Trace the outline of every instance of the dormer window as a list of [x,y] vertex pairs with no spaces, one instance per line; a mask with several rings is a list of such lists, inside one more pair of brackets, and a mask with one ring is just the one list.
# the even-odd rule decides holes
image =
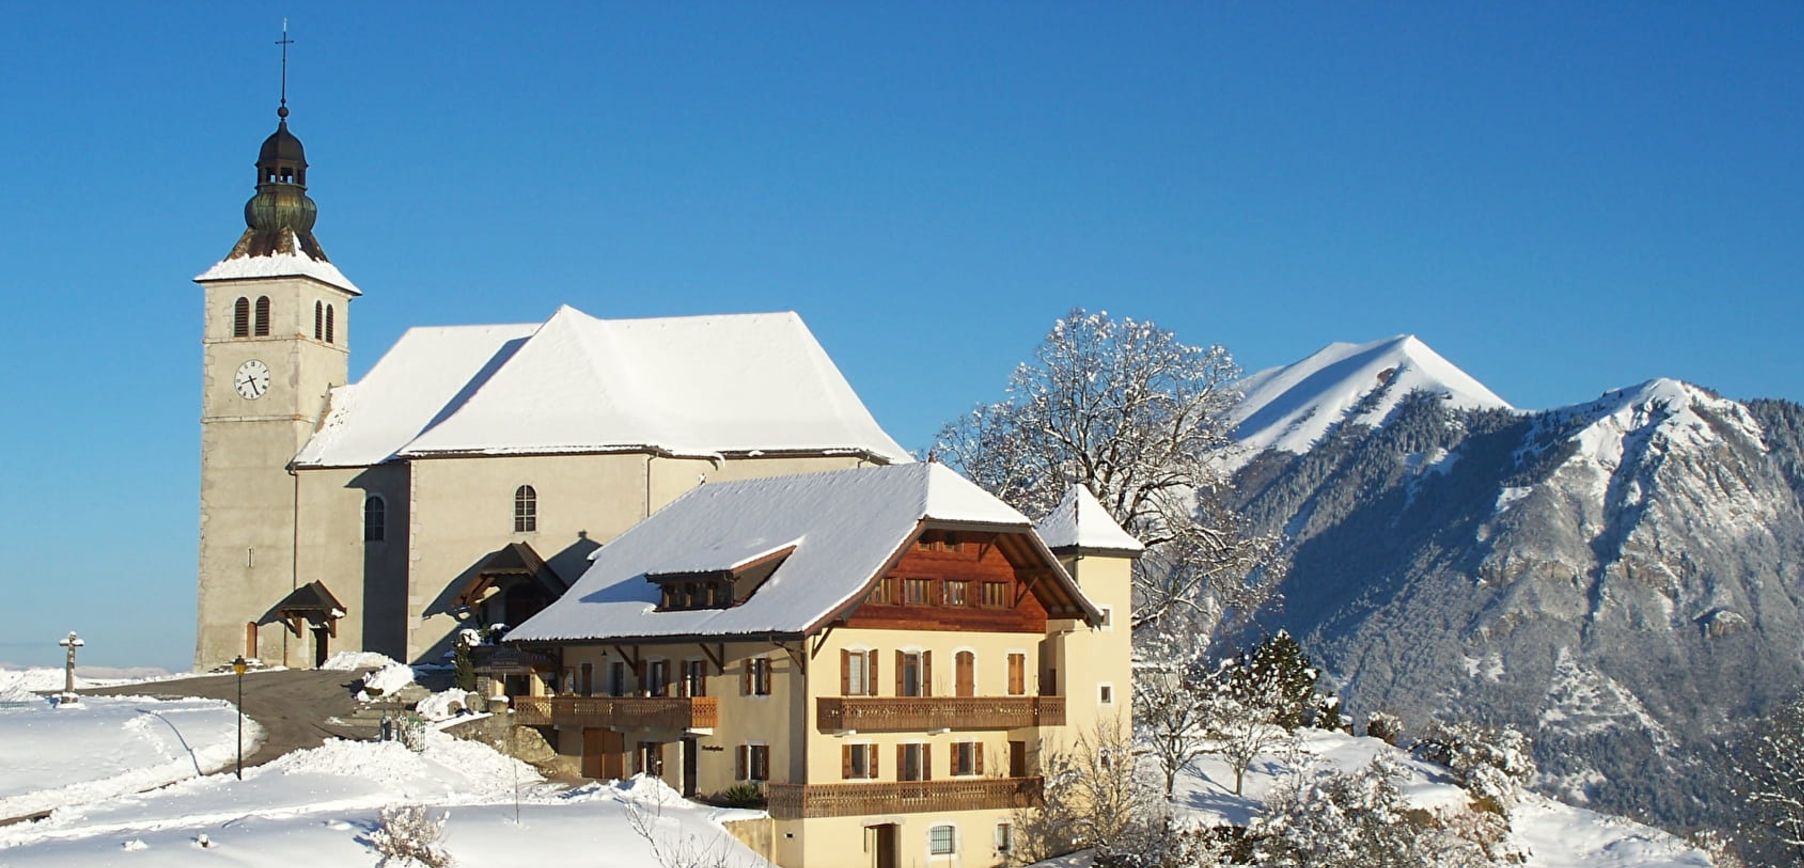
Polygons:
[[649,580],[658,585],[660,590],[658,611],[684,611],[728,608],[733,598],[732,588],[733,578],[726,570],[706,573],[694,573],[648,576]]

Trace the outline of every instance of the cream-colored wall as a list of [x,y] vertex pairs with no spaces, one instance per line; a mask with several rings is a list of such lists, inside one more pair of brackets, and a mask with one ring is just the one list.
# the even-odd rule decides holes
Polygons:
[[[246,652],[246,622],[263,620],[272,606],[295,587],[296,485],[286,466],[317,425],[329,387],[345,382],[347,355],[342,335],[348,331],[348,297],[338,290],[304,277],[204,283],[201,464],[196,667],[207,670]],[[270,335],[261,337],[232,337],[234,301],[243,296],[253,304],[262,295],[271,298]],[[310,636],[296,641],[281,626],[271,624],[260,628],[256,655],[273,663],[308,653]],[[236,370],[248,359],[259,359],[271,369],[268,392],[253,401],[239,396],[233,387]],[[339,342],[329,345],[310,337],[313,301],[329,299],[338,306]]]
[[[1111,626],[1094,629],[1079,621],[1054,621],[1048,626],[1055,631],[1054,649],[1062,692],[1067,694],[1067,726],[1072,733],[1092,731],[1099,720],[1129,719],[1131,712],[1131,559],[1117,556],[1093,555],[1066,557],[1064,563],[1086,595],[1094,604],[1111,609]],[[1112,685],[1113,703],[1103,704],[1098,697],[1101,684]]]
[[[409,660],[437,659],[460,624],[449,612],[453,598],[482,557],[513,541],[527,542],[567,581],[575,581],[586,567],[587,554],[706,479],[718,481],[831,470],[859,466],[859,459],[843,457],[731,459],[717,466],[708,460],[663,458],[631,453],[433,458],[411,460],[409,584],[409,636],[405,654]],[[521,485],[532,485],[537,493],[538,523],[536,532],[514,533],[514,491]]]
[[[401,462],[370,468],[309,469],[298,471],[300,510],[305,530],[298,551],[298,571],[301,584],[320,580],[344,606],[348,615],[339,621],[338,635],[331,640],[331,651],[366,649],[402,659],[405,655],[406,590],[409,466]],[[383,540],[364,540],[364,503],[369,496],[381,496],[387,512]],[[310,666],[313,658],[304,654],[302,659],[289,661],[289,665]]]
[[[873,868],[876,864],[876,836],[874,825],[898,824],[899,868],[986,868],[1010,864],[1009,859],[994,848],[996,824],[1013,821],[1012,812],[1004,810],[975,810],[857,817],[778,820],[773,823],[776,862],[787,868],[822,866],[829,868]],[[931,828],[951,824],[956,830],[957,853],[949,856],[931,856],[928,842]]]

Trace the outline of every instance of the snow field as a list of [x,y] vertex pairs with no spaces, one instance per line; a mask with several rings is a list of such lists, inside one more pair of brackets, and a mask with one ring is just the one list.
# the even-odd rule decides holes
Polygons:
[[206,859],[242,866],[313,864],[375,866],[380,859],[367,842],[382,807],[395,804],[427,804],[434,816],[449,814],[443,843],[461,866],[542,865],[554,857],[560,864],[655,868],[651,845],[633,830],[628,809],[638,808],[662,848],[721,853],[735,865],[765,865],[726,832],[720,821],[759,815],[755,812],[716,809],[687,802],[659,782],[640,779],[568,790],[545,783],[533,769],[479,744],[428,731],[425,750],[417,754],[394,742],[330,741],[319,748],[292,753],[268,765],[248,770],[242,783],[227,774],[191,780],[153,792],[60,809],[39,823],[0,828],[0,864],[9,866],[68,865],[188,866]]
[[[169,701],[128,697],[84,697],[78,705],[55,706],[46,700],[0,706],[0,819],[29,815],[70,804],[119,796],[228,768],[236,758],[238,716],[232,704],[216,700],[196,699]],[[248,753],[261,741],[261,728],[245,719],[245,748]]]

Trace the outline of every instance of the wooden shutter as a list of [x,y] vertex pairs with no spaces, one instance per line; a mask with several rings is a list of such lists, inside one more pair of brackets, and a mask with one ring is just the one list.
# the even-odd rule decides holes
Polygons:
[[908,745],[902,745],[900,744],[896,746],[897,764],[896,772],[898,776],[898,780],[902,780],[907,771],[906,756]]
[[758,774],[758,780],[767,781],[770,779],[769,770],[769,757],[770,751],[768,746],[759,746],[760,749],[754,752],[756,769]]
[[983,754],[983,745],[980,741],[973,744],[974,762],[974,773],[978,775],[982,775],[984,771]]
[[749,745],[738,745],[736,752],[736,780],[744,780],[748,779],[749,766],[748,760],[749,754]]
[[1008,691],[1010,695],[1023,695],[1025,691],[1024,677],[1025,655],[1011,652],[1008,656]]
[[843,649],[840,652],[840,696],[850,695],[850,679],[849,679],[851,652]]
[[973,652],[963,651],[955,654],[955,695],[959,697],[970,697],[974,695],[974,670],[975,664]]
[[742,662],[741,695],[750,695],[752,692],[752,659],[748,658]]
[[851,779],[853,774],[853,753],[854,747],[851,745],[842,745],[842,779]]
[[932,682],[931,651],[922,651],[921,656],[921,688],[920,695],[924,697],[932,696]]
[[876,744],[871,744],[865,748],[869,765],[868,774],[874,780],[880,776],[879,763],[880,752]]
[[920,744],[921,758],[921,780],[932,780],[931,767],[931,744]]
[[866,679],[867,695],[872,696],[878,696],[877,678],[878,654],[876,650],[869,650],[868,654]]
[[901,697],[905,695],[904,688],[905,653],[901,650],[895,651],[895,696]]

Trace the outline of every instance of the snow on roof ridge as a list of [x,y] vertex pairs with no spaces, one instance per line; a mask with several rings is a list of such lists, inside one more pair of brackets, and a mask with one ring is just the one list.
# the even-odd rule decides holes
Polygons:
[[193,279],[198,282],[262,279],[301,276],[309,277],[334,286],[357,296],[362,295],[361,290],[328,260],[316,260],[306,254],[290,229],[292,253],[277,252],[256,256],[227,256]]
[[1055,549],[1068,548],[1139,552],[1146,549],[1141,542],[1122,528],[1086,485],[1074,482],[1067,489],[1058,505],[1034,526],[1048,547]]

